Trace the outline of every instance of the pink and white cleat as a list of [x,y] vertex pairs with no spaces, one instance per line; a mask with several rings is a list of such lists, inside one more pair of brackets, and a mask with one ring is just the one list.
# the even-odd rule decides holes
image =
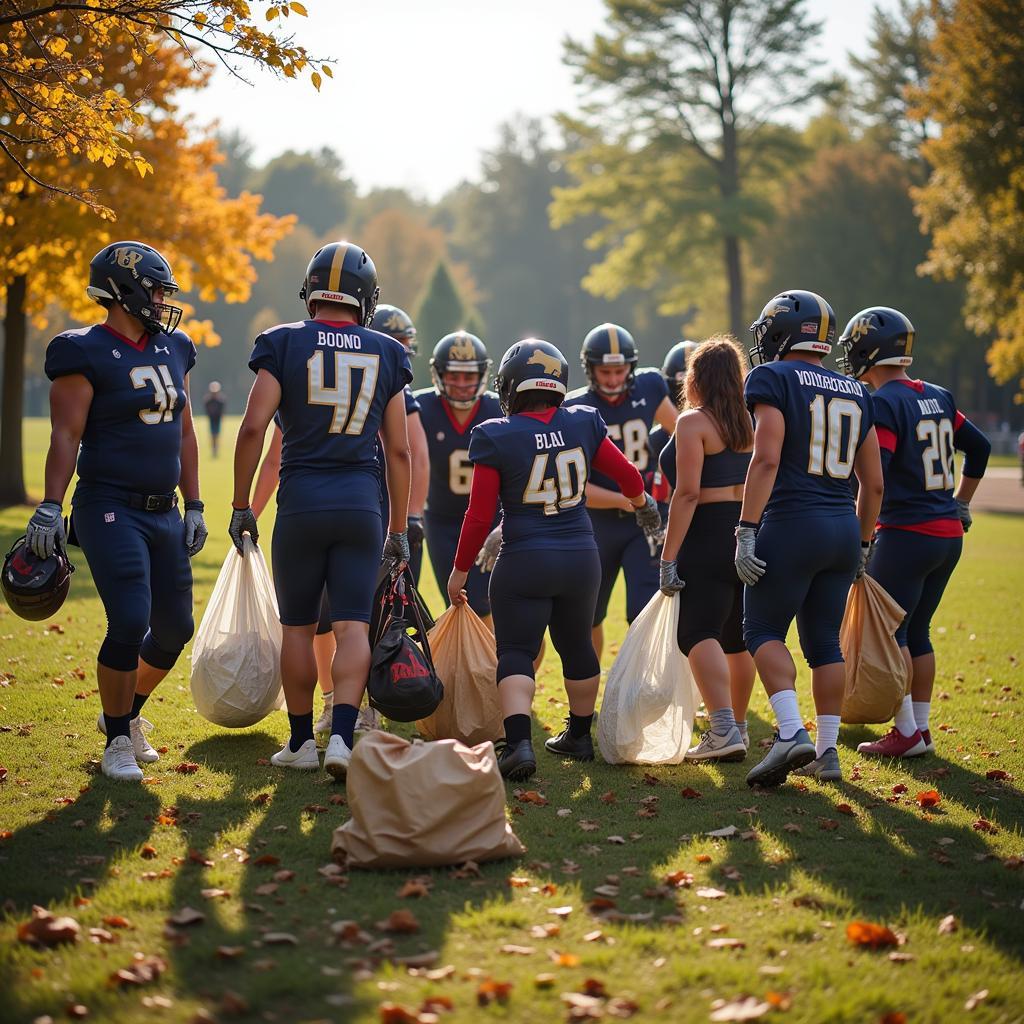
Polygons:
[[917,730],[909,737],[904,737],[894,725],[879,741],[860,743],[857,748],[858,752],[867,756],[908,758],[922,755],[926,753],[928,749],[921,732]]

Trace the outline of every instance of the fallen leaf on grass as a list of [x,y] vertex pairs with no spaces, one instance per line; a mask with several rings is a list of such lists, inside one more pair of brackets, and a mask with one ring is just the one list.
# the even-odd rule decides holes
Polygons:
[[131,964],[114,972],[109,979],[109,983],[112,987],[121,988],[144,985],[157,980],[167,969],[167,962],[159,956],[147,956],[138,951],[134,956]]
[[605,983],[599,979],[593,978],[586,978],[582,983],[580,989],[582,993],[588,996],[596,998],[606,998],[607,992]]
[[972,823],[972,829],[983,833],[992,834],[996,833],[998,831],[998,827],[988,819],[981,818]]
[[205,888],[200,891],[203,898],[209,900],[220,899],[230,897],[231,893],[229,891],[219,888]]
[[696,895],[703,899],[711,899],[713,900],[727,897],[727,893],[716,888],[709,887],[696,890]]
[[551,951],[550,956],[552,962],[558,966],[570,968],[579,966],[581,959],[578,955],[568,952]]
[[941,802],[940,794],[935,790],[928,790],[916,793],[915,800],[919,807],[924,808],[929,808],[938,806]]
[[255,894],[261,896],[267,896],[274,895],[278,889],[277,883],[271,882],[260,884],[255,889]]
[[252,861],[255,866],[279,866],[280,860],[277,856],[269,854],[264,854]]
[[191,863],[197,864],[204,867],[210,867],[214,866],[214,862],[210,859],[206,857],[200,852],[194,849],[189,849],[188,860]]
[[549,802],[542,793],[534,790],[526,791],[515,790],[514,794],[517,800],[522,803],[529,803],[538,806],[547,806]]
[[607,791],[599,796],[600,801],[605,804],[613,804],[616,800],[616,795],[614,791]]
[[702,793],[690,787],[686,787],[680,791],[680,795],[685,799],[702,799]]
[[639,1004],[627,997],[614,997],[605,1004],[605,1011],[608,1016],[618,1019],[628,1019],[638,1012],[640,1008]]
[[237,959],[245,953],[245,946],[231,946],[224,945],[216,947],[215,954],[216,959],[228,961]]
[[506,883],[512,888],[519,888],[531,886],[531,879],[524,876],[509,876]]
[[688,872],[680,870],[668,874],[664,879],[664,883],[675,888],[688,888],[693,884],[694,876]]
[[892,792],[897,795],[900,795],[908,792],[908,788],[906,784],[900,783],[892,786]]
[[705,943],[707,947],[713,949],[741,949],[745,948],[745,942],[739,939],[724,937],[709,940]]
[[418,1013],[401,1005],[386,1001],[379,1006],[379,1015],[381,1024],[418,1024],[420,1017]]
[[205,915],[201,912],[191,907],[185,906],[167,918],[167,923],[175,926],[182,927],[197,925],[202,923],[205,919]]
[[593,820],[587,820],[585,819],[578,822],[580,829],[586,832],[591,832],[596,831],[599,827],[599,823]]
[[740,830],[734,825],[729,825],[721,828],[705,832],[706,836],[719,838],[730,838],[736,835]]
[[84,1004],[78,1003],[70,1003],[65,1008],[65,1013],[72,1019],[85,1019],[89,1014],[89,1010]]
[[249,1001],[242,995],[232,991],[228,990],[223,993],[219,1007],[221,1013],[231,1016],[240,1016],[248,1013],[250,1009]]
[[133,927],[129,920],[120,915],[110,915],[103,917],[102,922],[108,927],[120,929],[130,929]]
[[787,992],[777,992],[771,990],[765,993],[765,1000],[774,1008],[780,1010],[785,1011],[791,1008],[793,1002],[791,993]]
[[38,905],[32,907],[32,918],[18,926],[18,941],[30,944],[50,946],[77,942],[80,934],[80,926],[76,920],[68,916],[56,917],[46,909]]
[[155,859],[158,855],[156,848],[149,844],[145,844],[140,851],[140,856],[145,859]]
[[561,927],[557,922],[553,922],[540,925],[535,925],[531,927],[530,933],[531,937],[540,939],[554,937],[560,934]]
[[556,974],[548,973],[542,973],[535,976],[534,981],[534,986],[539,989],[547,989],[551,988],[555,985],[557,978]]
[[477,1001],[479,1006],[486,1006],[493,1002],[504,1004],[508,1002],[512,986],[512,982],[503,982],[488,978],[479,985],[477,992]]
[[993,781],[1001,781],[1008,780],[1012,777],[1009,773],[1001,769],[991,769],[986,772],[985,779]]
[[516,955],[525,956],[532,955],[536,951],[534,947],[523,946],[512,944],[505,944],[500,947],[499,952],[509,955]]
[[109,944],[118,941],[116,936],[104,929],[94,927],[89,929],[89,940],[97,944]]
[[290,933],[284,932],[268,932],[261,937],[264,944],[271,945],[287,945],[298,946],[298,940],[296,936]]
[[852,944],[859,946],[865,946],[876,949],[888,946],[899,946],[898,936],[888,928],[878,924],[860,921],[855,921],[847,925],[846,932],[847,940]]
[[430,892],[429,880],[418,879],[410,879],[405,882],[397,893],[398,898],[420,898],[428,896]]
[[253,803],[257,805],[263,805],[271,800],[271,794],[264,792],[256,795],[253,799]]
[[798,824],[790,822],[791,823],[785,823],[783,826],[784,831],[791,833],[801,833],[802,831],[801,827]]
[[378,930],[398,934],[409,934],[419,932],[420,924],[410,910],[400,909],[392,912],[386,920],[377,923]]
[[275,882],[282,883],[290,881],[295,878],[295,872],[287,869],[283,869],[274,873],[272,877]]
[[907,963],[913,961],[915,958],[913,954],[901,952],[890,952],[887,958],[890,962],[899,963]]
[[703,853],[695,855],[695,861],[698,863],[710,863],[713,859],[710,854]]
[[841,803],[836,806],[836,812],[851,816],[855,816],[855,809],[849,804],[845,803]]
[[419,1010],[420,1014],[431,1013],[435,1014],[439,1011],[454,1012],[454,1005],[453,1001],[450,997],[443,995],[433,995],[427,997],[424,1001]]
[[555,916],[564,918],[569,916],[572,912],[574,908],[570,905],[547,909],[547,913]]
[[949,934],[956,932],[960,926],[957,918],[951,914],[944,917],[940,922],[938,926],[938,935]]
[[752,996],[744,996],[727,1001],[719,999],[711,1003],[712,1012],[709,1019],[714,1022],[739,1022],[757,1019],[763,1016],[772,1009],[771,1004]]
[[989,993],[988,989],[982,989],[970,996],[966,1001],[964,1005],[965,1010],[971,1011],[974,1009],[988,997]]
[[839,827],[839,822],[834,819],[818,817],[819,829],[826,831],[836,831]]
[[200,766],[198,763],[183,761],[174,767],[174,771],[180,774],[193,774],[199,770]]
[[626,843],[626,839],[621,836],[617,835],[609,835],[606,840],[609,844],[618,845],[623,845]]

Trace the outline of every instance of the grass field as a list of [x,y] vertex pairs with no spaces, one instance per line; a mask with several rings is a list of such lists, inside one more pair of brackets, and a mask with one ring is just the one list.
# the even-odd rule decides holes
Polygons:
[[[764,1018],[782,1021],[1024,1021],[1024,800],[1024,679],[1024,519],[980,515],[934,627],[940,669],[932,722],[938,753],[905,763],[861,762],[854,746],[879,729],[845,728],[842,735],[843,785],[790,784],[774,792],[751,792],[742,781],[750,765],[653,769],[563,764],[542,753],[539,774],[529,785],[546,796],[545,806],[508,799],[512,824],[528,849],[522,860],[482,865],[478,875],[455,877],[450,871],[324,875],[332,831],[347,813],[329,777],[280,773],[264,763],[288,731],[283,712],[237,734],[211,727],[193,710],[185,657],[147,705],[154,745],[168,749],[140,788],[112,784],[96,773],[101,749],[93,666],[105,622],[82,557],[68,602],[50,628],[0,612],[0,993],[0,1020],[206,1021],[414,1021],[432,996],[451,1001],[452,1011],[434,1004],[440,1021],[545,1022],[596,1018],[675,1022]],[[230,456],[225,452],[202,473],[211,538],[195,566],[197,621],[227,549]],[[78,919],[84,935],[77,945],[38,950],[15,940],[34,903]],[[550,652],[538,683],[537,726],[555,727],[568,709]],[[901,938],[899,947],[859,948],[847,941],[846,928],[854,920],[887,925]],[[149,984],[118,986],[109,980],[138,954],[159,958],[167,967]],[[32,420],[26,433],[31,489],[39,494],[46,427]],[[772,733],[768,703],[758,687],[751,714],[754,749]],[[388,935],[376,926],[401,907],[416,915],[417,933]],[[0,511],[0,537],[5,545],[22,530],[28,509]],[[331,924],[356,920],[373,939],[338,945]],[[187,906],[204,913],[203,924],[167,929],[167,918]],[[408,900],[397,895],[407,877],[426,875],[428,895]],[[625,632],[620,592],[607,629],[612,642]],[[429,970],[411,971],[391,958],[421,955]],[[510,982],[506,1001],[479,1006],[480,991],[503,991]],[[693,885],[673,889],[664,879],[680,870],[693,875]],[[807,670],[801,673],[801,708],[812,717]],[[937,790],[939,806],[921,809],[915,795]],[[601,894],[615,903],[609,918],[590,903]],[[423,587],[431,608],[441,607],[432,578]],[[295,945],[263,942],[273,932],[290,933]],[[407,1008],[409,1016],[380,1010],[386,1002]],[[706,835],[732,824],[732,839]],[[192,775],[174,770],[187,761],[200,766]]]

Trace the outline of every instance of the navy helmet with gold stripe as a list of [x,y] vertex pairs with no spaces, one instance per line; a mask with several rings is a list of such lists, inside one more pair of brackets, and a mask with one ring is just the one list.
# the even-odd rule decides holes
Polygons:
[[749,350],[752,365],[775,361],[795,351],[807,351],[823,357],[830,353],[836,330],[836,316],[830,304],[817,293],[801,290],[792,290],[777,294],[764,307],[760,316],[750,327],[755,346]]
[[893,308],[880,306],[867,308],[857,313],[849,322],[838,342],[843,352],[836,358],[841,372],[859,379],[872,366],[889,365],[907,367],[912,364],[912,350],[915,331],[913,325],[905,314]]
[[[633,386],[638,357],[637,346],[631,334],[623,327],[610,323],[604,323],[592,329],[585,337],[581,352],[581,364],[592,389],[604,395],[621,394]],[[614,389],[608,389],[600,387],[593,372],[595,366],[623,366],[629,366],[629,372],[621,386]]]
[[358,310],[360,326],[370,326],[379,296],[377,274],[373,261],[361,247],[347,241],[338,241],[324,246],[317,251],[309,262],[303,284],[299,294],[311,316],[315,316],[315,305],[320,301],[354,306]]
[[418,354],[417,331],[410,316],[402,309],[393,305],[381,303],[377,306],[370,325],[374,330],[384,333],[399,341],[414,355]]

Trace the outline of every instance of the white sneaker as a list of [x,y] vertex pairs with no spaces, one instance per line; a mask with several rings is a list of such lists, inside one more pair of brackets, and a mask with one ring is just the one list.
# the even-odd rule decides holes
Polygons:
[[339,734],[333,734],[330,738],[326,751],[323,768],[338,781],[345,779],[352,755],[352,751]]
[[143,778],[143,772],[136,762],[131,739],[126,736],[116,736],[104,751],[101,765],[102,773],[106,776],[117,781],[141,782]]
[[[153,729],[153,723],[139,715],[129,722],[130,734],[136,760],[145,763],[155,763],[160,756],[149,742],[145,734]],[[106,736],[106,725],[104,715],[101,710],[97,720],[97,730]]]
[[366,732],[383,729],[381,714],[376,709],[367,705],[360,708],[354,728],[356,732]]
[[709,730],[704,732],[699,743],[688,750],[684,757],[685,761],[696,761],[713,760],[735,762],[744,760],[747,752],[738,728],[733,726],[727,734],[720,734]]
[[298,751],[293,752],[287,740],[281,750],[271,756],[271,763],[276,766],[309,771],[319,770],[320,766],[315,739],[311,739],[304,742]]
[[314,726],[314,734],[319,735],[326,734],[330,734],[333,720],[333,692],[323,694],[323,710],[321,715]]

